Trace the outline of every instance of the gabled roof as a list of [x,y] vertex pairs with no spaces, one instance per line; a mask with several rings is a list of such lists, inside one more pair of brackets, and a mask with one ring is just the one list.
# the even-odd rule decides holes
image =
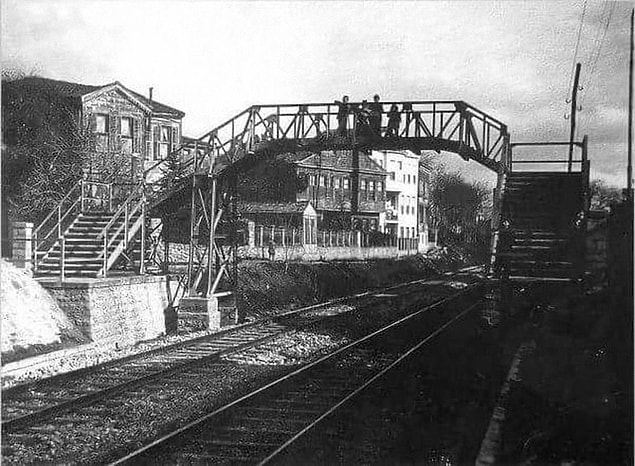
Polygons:
[[181,118],[185,115],[185,113],[172,107],[148,98],[127,88],[120,83],[116,82],[105,85],[88,85],[52,79],[36,76],[31,76],[4,82],[3,85],[8,85],[21,88],[26,92],[50,92],[71,99],[75,104],[79,105],[85,96],[110,88],[118,88],[135,100],[144,107],[153,113],[163,115],[172,115]]
[[151,100],[146,97],[131,90],[129,91],[140,100],[148,105],[152,108],[152,112],[158,114],[167,114],[179,116],[182,118],[186,113],[162,103],[155,100]]
[[103,86],[88,85],[50,79],[37,76],[29,76],[20,79],[8,81],[13,85],[18,85],[34,89],[38,89],[55,93],[65,97],[78,98],[86,94],[94,91]]

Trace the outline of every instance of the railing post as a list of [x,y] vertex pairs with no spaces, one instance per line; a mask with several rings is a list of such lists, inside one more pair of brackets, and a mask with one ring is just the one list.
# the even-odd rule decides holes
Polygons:
[[61,236],[57,239],[60,243],[60,281],[64,281],[66,277],[66,260],[65,262],[66,254],[66,240],[67,239],[62,236]]
[[38,264],[38,257],[37,253],[38,247],[37,231],[32,232],[32,256],[33,272],[37,274]]
[[109,212],[112,212],[112,202],[113,184],[111,183],[109,183]]
[[589,183],[589,178],[590,164],[588,158],[588,136],[584,135],[582,143],[582,167],[581,167],[583,182],[584,207],[585,213],[590,208]]
[[140,269],[140,273],[141,275],[145,274],[145,249],[146,227],[146,206],[145,189],[142,195],[142,199],[141,222],[142,220],[141,229],[141,236]]
[[57,226],[58,234],[58,238],[62,236],[61,227],[61,220],[62,216],[61,211],[61,205],[58,205],[57,209],[58,213],[58,219]]
[[60,281],[64,282],[65,278],[65,272],[66,274],[65,267],[65,238],[63,237],[59,237],[58,239],[60,243]]
[[127,248],[128,244],[128,226],[129,216],[128,203],[126,203],[124,207],[124,247]]
[[85,211],[84,200],[84,184],[86,182],[82,179],[80,182],[80,209],[82,213]]
[[108,252],[108,227],[107,229],[106,227],[104,236],[103,253],[103,277],[106,277],[107,275]]

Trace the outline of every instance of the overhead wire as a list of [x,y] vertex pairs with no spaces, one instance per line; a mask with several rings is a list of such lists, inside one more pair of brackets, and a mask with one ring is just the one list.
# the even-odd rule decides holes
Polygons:
[[585,0],[581,16],[580,24],[578,30],[577,38],[576,43],[574,54],[572,62],[570,77],[570,83],[573,79],[573,76],[580,43],[581,35],[583,28],[584,21],[587,5],[587,1]]
[[613,1],[611,7],[609,11],[607,20],[603,30],[602,37],[597,48],[597,51],[593,60],[593,65],[592,63],[590,73],[589,80],[589,84],[596,70],[599,59],[600,58],[602,49],[605,42],[606,36],[617,2]]
[[596,82],[598,67],[598,65],[602,56],[602,50],[606,41],[607,33],[610,27],[617,4],[616,1],[605,2],[610,4],[610,8],[603,8],[601,19],[601,25],[603,22],[603,26],[599,28],[596,34],[596,39],[594,43],[590,54],[587,61],[587,65],[589,70],[585,82],[584,89],[587,91],[582,94],[580,101],[580,105],[584,99],[594,88]]

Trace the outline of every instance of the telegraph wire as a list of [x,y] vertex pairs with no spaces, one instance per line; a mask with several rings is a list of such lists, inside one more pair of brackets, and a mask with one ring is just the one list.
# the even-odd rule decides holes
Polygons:
[[600,41],[595,58],[592,65],[589,80],[596,69],[599,58],[600,57],[602,48],[605,41],[607,32],[614,12],[617,2],[613,1],[609,13],[603,32],[601,41]]
[[584,21],[586,10],[587,5],[587,1],[585,0],[584,3],[580,23],[578,31],[575,49],[571,68],[570,79],[570,83],[573,78],[574,68],[575,70],[576,61],[579,49],[581,35],[583,28]]
[[588,72],[583,89],[587,91],[581,95],[580,103],[584,100],[584,96],[592,90],[595,83],[596,73],[604,44],[606,40],[606,37],[617,3],[616,1],[604,1],[601,13],[600,14],[600,26],[597,32],[589,54],[586,60]]

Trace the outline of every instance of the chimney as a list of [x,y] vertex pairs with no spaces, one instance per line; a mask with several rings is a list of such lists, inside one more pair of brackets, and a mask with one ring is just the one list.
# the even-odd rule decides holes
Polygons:
[[153,97],[153,87],[149,87],[149,100],[152,101]]

